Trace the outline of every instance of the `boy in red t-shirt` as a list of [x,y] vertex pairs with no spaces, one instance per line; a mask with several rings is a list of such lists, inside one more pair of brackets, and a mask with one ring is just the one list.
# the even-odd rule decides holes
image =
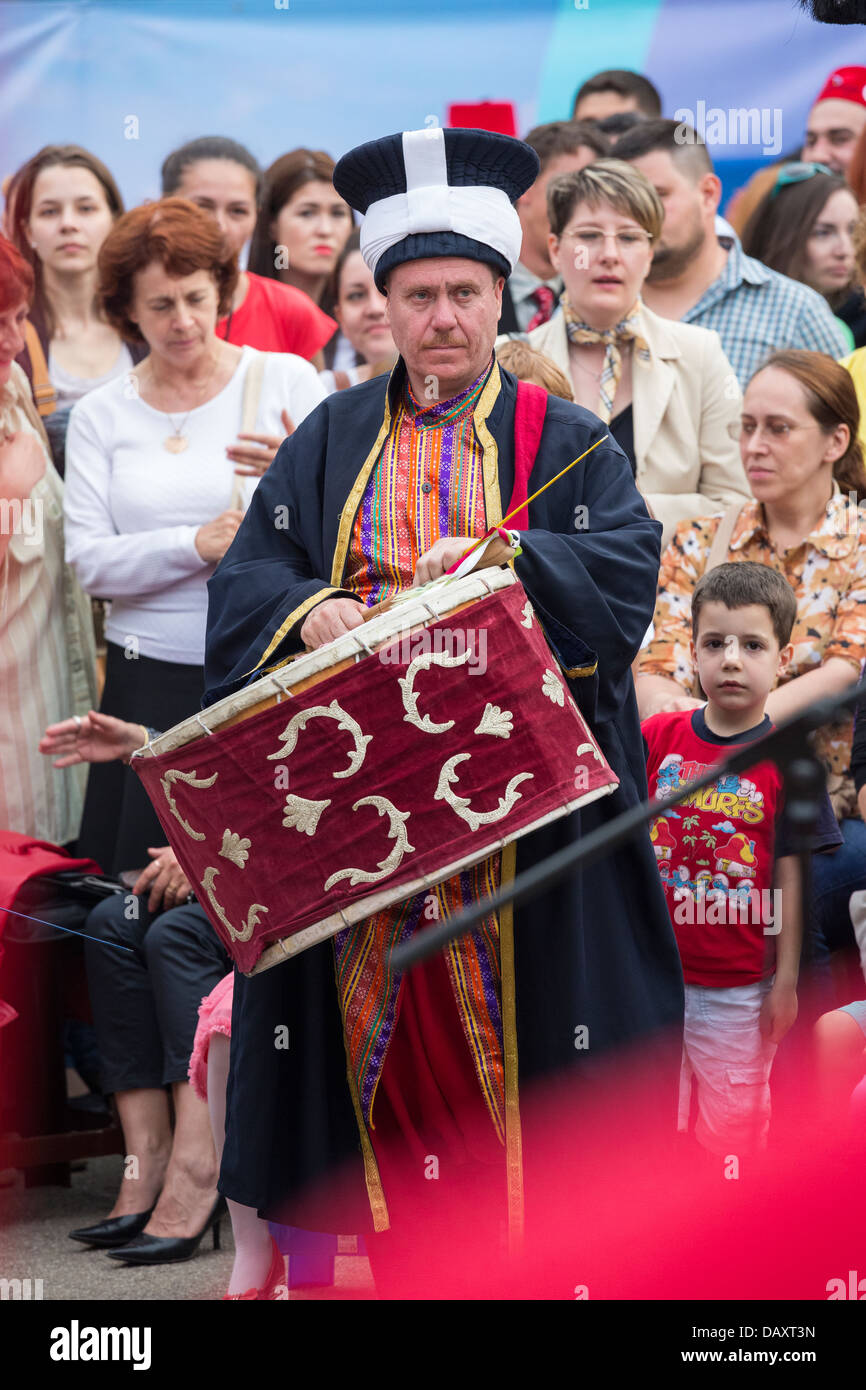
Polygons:
[[[776,765],[766,762],[749,769],[746,776],[720,776],[717,782],[656,819],[649,828],[683,964],[686,1000],[679,1129],[688,1128],[692,1082],[697,1084],[698,1115],[694,1136],[710,1152],[724,1156],[753,1153],[765,1144],[770,1114],[769,1076],[777,1045],[796,1020],[800,930],[798,865],[775,836],[783,783]],[[643,723],[650,795],[671,795],[737,747],[763,736],[772,726],[763,709],[781,668],[793,653],[789,641],[796,614],[796,595],[782,575],[766,566],[743,562],[723,564],[702,576],[692,596],[692,652],[707,705],[654,715]]]

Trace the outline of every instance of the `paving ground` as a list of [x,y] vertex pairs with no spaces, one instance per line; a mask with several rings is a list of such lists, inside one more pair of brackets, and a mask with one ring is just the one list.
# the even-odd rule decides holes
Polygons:
[[[221,1229],[222,1249],[213,1251],[211,1234],[206,1236],[193,1259],[179,1264],[145,1268],[129,1267],[108,1258],[104,1251],[90,1249],[68,1239],[68,1231],[101,1220],[111,1208],[121,1172],[119,1155],[88,1160],[84,1171],[73,1172],[71,1188],[53,1186],[25,1189],[21,1173],[15,1174],[13,1186],[0,1186],[0,1278],[41,1279],[44,1300],[81,1301],[104,1299],[123,1301],[156,1300],[220,1300],[228,1285],[233,1256],[230,1222],[224,1218]],[[328,1290],[291,1290],[290,1299],[369,1299],[375,1297],[367,1259],[359,1256],[338,1255],[335,1264],[336,1286]]]

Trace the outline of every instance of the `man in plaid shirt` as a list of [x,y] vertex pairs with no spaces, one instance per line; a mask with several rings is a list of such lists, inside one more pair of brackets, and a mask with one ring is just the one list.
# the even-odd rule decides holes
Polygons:
[[848,351],[846,340],[826,301],[815,291],[745,255],[732,227],[718,235],[715,222],[722,189],[703,139],[690,127],[674,120],[660,119],[643,122],[622,135],[612,153],[642,171],[654,186],[665,207],[665,223],[642,294],[647,306],[663,316],[715,330],[743,389],[763,359],[774,350],[800,348],[824,352],[838,359]]

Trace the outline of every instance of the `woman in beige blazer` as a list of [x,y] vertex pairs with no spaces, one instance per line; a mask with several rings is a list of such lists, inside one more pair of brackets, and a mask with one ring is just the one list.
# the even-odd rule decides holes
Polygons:
[[575,400],[605,421],[632,464],[639,489],[664,528],[663,545],[669,541],[678,522],[692,517],[716,514],[750,495],[736,444],[742,400],[736,377],[715,332],[658,317],[639,298],[663,221],[663,208],[656,192],[642,173],[622,161],[607,159],[552,180],[548,192],[551,258],[566,286],[556,315],[529,335],[529,343],[555,362],[573,384]]

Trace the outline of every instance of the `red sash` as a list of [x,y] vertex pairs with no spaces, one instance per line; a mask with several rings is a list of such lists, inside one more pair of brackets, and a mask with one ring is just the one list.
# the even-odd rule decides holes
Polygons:
[[[548,394],[541,386],[518,380],[514,427],[515,457],[515,477],[512,495],[504,515],[509,515],[513,509],[526,501],[529,491],[529,481],[539,448],[547,406]],[[528,510],[524,504],[508,524],[517,531],[529,529]]]

